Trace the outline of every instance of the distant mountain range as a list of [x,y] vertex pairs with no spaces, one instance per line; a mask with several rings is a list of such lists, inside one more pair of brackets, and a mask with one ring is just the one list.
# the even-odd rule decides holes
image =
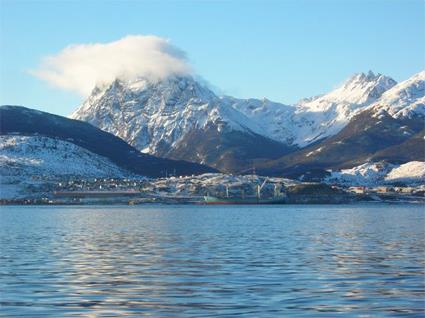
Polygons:
[[71,115],[71,119],[17,106],[0,106],[0,161],[3,175],[14,175],[24,171],[29,175],[66,175],[120,177],[132,175],[158,177],[174,174],[188,175],[219,171],[230,173],[256,173],[264,175],[319,180],[330,177],[332,171],[339,171],[353,168],[383,166],[385,162],[395,167],[409,162],[424,161],[425,107],[425,70],[400,83],[386,76],[372,73],[354,75],[338,88],[325,95],[302,100],[294,105],[286,105],[263,99],[239,99],[227,96],[220,97],[191,77],[171,77],[165,80],[154,82],[143,79],[132,81],[116,80],[111,84],[95,88],[91,96]]
[[171,77],[163,81],[153,82],[143,78],[132,81],[115,80],[112,84],[94,88],[92,95],[70,116],[75,119],[86,121],[123,139],[142,152],[161,157],[195,162],[216,168],[224,172],[245,173],[252,171],[253,167],[261,174],[270,175],[300,176],[313,172],[323,173],[327,169],[351,168],[369,161],[382,160],[399,164],[415,160],[424,161],[425,70],[398,84],[389,77],[371,72],[354,75],[336,89],[324,95],[302,100],[294,105],[286,105],[263,99],[239,99],[227,96],[220,97],[191,77]]

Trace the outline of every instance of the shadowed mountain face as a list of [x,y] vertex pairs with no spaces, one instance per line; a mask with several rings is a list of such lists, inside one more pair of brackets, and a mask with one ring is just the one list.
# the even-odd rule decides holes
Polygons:
[[16,134],[14,135],[30,136],[39,135],[58,139],[73,143],[78,146],[86,149],[95,154],[105,157],[120,167],[137,174],[153,177],[158,177],[163,176],[168,172],[169,174],[174,172],[178,175],[185,175],[198,174],[217,171],[216,170],[200,164],[159,158],[146,154],[141,153],[121,139],[113,135],[103,131],[87,123],[78,120],[74,120],[63,117],[18,106],[2,106],[0,109],[0,134],[5,135]]
[[386,160],[393,163],[403,163],[416,160],[421,161],[425,160],[425,129],[423,129],[414,135],[403,142],[399,144],[386,148],[375,153],[371,158],[373,161],[377,161]]
[[218,169],[223,172],[232,173],[240,173],[251,168],[259,162],[271,159],[276,159],[292,150],[290,147],[263,136],[253,133],[248,134],[240,131],[218,130],[215,125],[210,125],[202,129],[196,129],[187,134],[170,150],[163,153],[159,152],[158,155],[170,158],[184,158],[188,161],[206,163]]

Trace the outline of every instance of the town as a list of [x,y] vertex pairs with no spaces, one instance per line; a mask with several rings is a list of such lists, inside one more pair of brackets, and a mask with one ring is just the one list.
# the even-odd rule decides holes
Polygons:
[[205,203],[204,196],[211,196],[228,199],[235,198],[240,199],[239,203],[249,203],[248,198],[269,199],[280,195],[286,198],[279,203],[295,204],[300,203],[346,203],[363,201],[368,202],[424,202],[425,186],[382,185],[369,187],[363,186],[353,186],[308,182],[302,182],[290,179],[273,177],[263,177],[255,175],[246,175],[236,176],[228,174],[209,173],[197,176],[186,176],[152,179],[140,177],[128,178],[89,178],[85,179],[70,177],[57,180],[37,175],[32,178],[34,182],[26,185],[26,193],[32,194],[22,198],[8,199],[1,199],[0,204],[132,204],[155,203],[182,204],[198,204]]

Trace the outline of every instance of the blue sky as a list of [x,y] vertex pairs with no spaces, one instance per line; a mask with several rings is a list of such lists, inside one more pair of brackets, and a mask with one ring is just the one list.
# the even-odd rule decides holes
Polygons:
[[196,72],[225,94],[241,97],[266,97],[272,100],[294,104],[298,99],[323,93],[333,88],[354,73],[371,70],[391,76],[398,81],[403,80],[424,68],[425,38],[425,3],[421,0],[360,0],[226,1],[36,1],[0,0],[0,56],[1,66],[0,89],[0,104],[12,104],[23,105],[66,116],[75,109],[83,99],[77,94],[59,89],[29,74],[29,70],[36,69],[43,57],[57,53],[70,44],[111,42],[130,34],[155,35],[169,39],[173,44],[186,52]]

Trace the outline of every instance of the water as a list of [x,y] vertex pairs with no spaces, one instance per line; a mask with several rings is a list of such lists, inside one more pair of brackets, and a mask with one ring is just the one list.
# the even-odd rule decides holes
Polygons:
[[380,317],[403,316],[423,317],[425,305],[424,216],[423,206],[381,205],[355,205],[351,206],[261,206],[231,207],[177,206],[97,207],[0,207],[0,315],[7,317],[74,317],[78,316],[91,317],[143,316],[164,317],[287,317],[302,316],[321,317],[345,316]]

